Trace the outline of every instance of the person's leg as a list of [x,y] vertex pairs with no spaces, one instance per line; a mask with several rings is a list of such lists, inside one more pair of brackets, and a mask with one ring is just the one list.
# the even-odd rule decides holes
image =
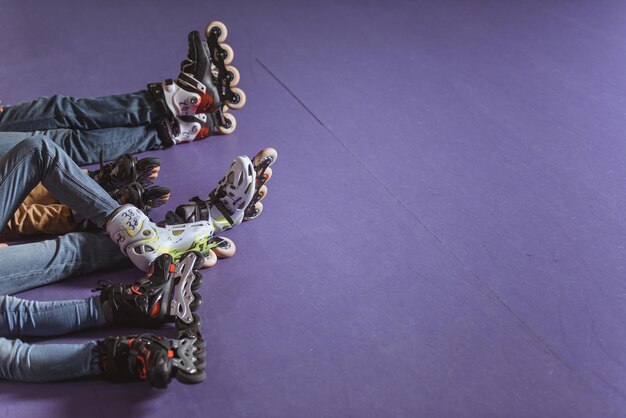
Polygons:
[[0,114],[0,131],[29,132],[40,130],[44,130],[64,128],[86,130],[91,130],[115,127],[128,127],[144,125],[157,122],[163,118],[163,114],[153,96],[146,89],[134,93],[114,95],[96,98],[85,98],[81,99],[60,95],[49,97],[43,97],[29,102],[8,106],[3,106],[3,110]]
[[35,136],[21,142],[0,159],[0,226],[4,226],[10,217],[29,194],[40,182],[63,203],[67,204],[85,219],[89,219],[99,225],[103,225],[111,213],[120,206],[114,199],[93,180],[86,174],[55,144],[44,136]]
[[5,338],[0,338],[0,379],[28,382],[35,382],[58,381],[101,374],[97,353],[95,352],[96,342],[91,342],[84,344],[26,344],[19,340],[9,340]]
[[86,329],[104,326],[107,321],[98,296],[94,296],[85,299],[75,300],[53,301],[42,301],[26,300],[6,295],[0,295],[0,335],[7,337],[36,336],[50,336],[61,335]]
[[15,245],[0,248],[0,295],[9,295],[74,276],[84,274],[106,268],[129,264],[129,260],[114,242],[109,237],[85,232],[73,232],[54,239],[31,243]]
[[77,165],[95,164],[100,162],[100,155],[103,161],[111,161],[126,153],[134,154],[152,150],[162,149],[169,146],[170,140],[166,132],[161,125],[155,124],[134,127],[101,129],[95,130],[57,129],[37,131],[28,133],[16,132],[0,132],[0,159],[20,142],[34,135],[45,135],[67,153]]

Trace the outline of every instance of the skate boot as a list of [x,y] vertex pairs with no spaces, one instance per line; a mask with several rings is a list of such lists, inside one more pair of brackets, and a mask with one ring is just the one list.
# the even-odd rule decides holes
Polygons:
[[167,213],[165,223],[208,221],[218,232],[231,228],[239,224],[243,219],[245,209],[253,198],[254,192],[255,173],[253,164],[247,156],[240,156],[235,159],[218,185],[209,195],[206,200],[194,196],[189,202],[179,206],[174,213]]
[[138,182],[133,182],[121,189],[109,193],[114,200],[123,205],[126,204],[130,204],[138,208],[147,215],[148,215],[151,209],[161,206],[169,200],[170,194],[170,190],[168,187],[160,186],[153,186],[145,188]]
[[195,333],[191,331],[184,331],[179,333],[176,339],[170,339],[160,336],[148,334],[126,337],[109,337],[96,343],[95,351],[102,374],[110,380],[115,382],[132,381],[145,381],[154,387],[162,389],[166,388],[173,377],[183,384],[194,384],[199,383],[206,379],[205,366],[205,350],[206,344],[199,333]]
[[183,255],[190,251],[198,251],[205,257],[210,255],[209,250],[215,247],[213,240],[215,229],[209,222],[205,221],[179,225],[171,225],[160,227],[150,221],[148,217],[137,208],[131,205],[124,205],[117,209],[111,216],[106,225],[106,230],[112,239],[137,267],[146,272],[150,264],[163,253],[170,254],[175,261],[180,260]]
[[263,209],[261,201],[267,194],[267,188],[265,184],[272,175],[271,165],[277,160],[277,151],[272,148],[265,148],[255,155],[252,162],[245,156],[241,156],[234,160],[225,176],[219,183],[217,188],[210,193],[206,201],[198,197],[193,197],[188,203],[178,206],[174,212],[167,212],[164,224],[174,224],[204,220],[209,221],[218,232],[234,227],[244,220],[250,220],[258,217]]
[[101,281],[95,291],[100,291],[100,301],[106,316],[109,321],[116,323],[146,327],[158,327],[170,322],[174,322],[178,330],[191,329],[199,333],[201,324],[200,318],[195,312],[202,303],[202,298],[197,291],[202,283],[202,276],[198,270],[204,266],[204,258],[200,253],[190,252],[183,255],[178,263],[174,263],[172,257],[168,254],[163,254],[154,260],[146,276],[132,284],[113,284]]
[[239,73],[235,67],[229,65],[235,54],[227,44],[223,44],[227,34],[226,26],[219,22],[210,22],[205,31],[208,40],[203,41],[199,33],[195,31],[191,32],[188,37],[189,46],[187,57],[181,65],[181,71],[176,80],[167,80],[161,83],[148,84],[148,89],[159,102],[167,115],[165,122],[170,137],[174,143],[186,142],[204,138],[214,133],[229,134],[236,129],[236,119],[225,111],[229,109],[240,110],[246,102],[244,91],[234,86],[239,82]]
[[113,192],[122,188],[133,182],[137,182],[144,187],[151,185],[157,177],[160,170],[160,158],[154,157],[144,158],[138,161],[132,154],[124,154],[111,163],[104,164],[101,160],[100,169],[88,172],[89,176],[93,179],[104,189],[108,192]]

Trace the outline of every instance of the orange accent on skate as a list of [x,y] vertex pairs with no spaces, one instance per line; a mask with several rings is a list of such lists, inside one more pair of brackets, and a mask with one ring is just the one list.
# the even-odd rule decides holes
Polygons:
[[142,295],[142,293],[138,290],[136,289],[134,285],[131,286],[131,291],[136,294],[138,295]]
[[200,99],[201,107],[201,112],[208,112],[213,104],[214,103],[214,99],[213,95],[209,93],[210,94],[205,94],[201,95],[201,101]]
[[151,312],[151,316],[154,317],[160,312],[161,304],[161,300],[158,301],[158,302],[153,308]]
[[147,376],[147,366],[144,358],[138,355],[137,358],[141,364],[141,368],[139,370],[139,378],[142,380],[146,380]]
[[174,358],[175,353],[174,352],[173,350],[168,350],[168,358]]
[[171,263],[169,268],[169,272],[171,273],[175,272],[175,269],[176,267],[174,263]]
[[131,338],[130,340],[129,338],[128,345],[130,347],[132,345],[135,340],[135,338]]

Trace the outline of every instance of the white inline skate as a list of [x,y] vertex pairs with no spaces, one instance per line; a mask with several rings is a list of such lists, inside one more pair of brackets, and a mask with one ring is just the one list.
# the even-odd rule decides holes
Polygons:
[[264,148],[251,160],[246,156],[236,157],[225,176],[221,179],[217,186],[209,195],[207,199],[202,199],[197,196],[191,198],[189,202],[178,206],[175,212],[167,212],[165,221],[161,224],[174,224],[204,221],[209,221],[217,233],[231,228],[246,220],[255,219],[263,209],[261,201],[267,194],[267,188],[265,184],[271,176],[272,172],[270,166],[277,160],[277,151],[272,148]]
[[218,257],[223,258],[232,256],[235,251],[234,243],[225,237],[215,237],[215,228],[207,221],[160,227],[151,222],[147,216],[137,208],[131,205],[124,205],[115,211],[107,223],[106,230],[113,240],[138,268],[144,271],[148,270],[152,262],[162,254],[170,254],[176,262],[188,251],[199,251],[206,259],[204,266],[208,267],[215,264]]

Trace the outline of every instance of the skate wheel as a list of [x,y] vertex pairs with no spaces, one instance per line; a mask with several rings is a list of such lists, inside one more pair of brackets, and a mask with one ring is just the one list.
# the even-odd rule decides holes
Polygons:
[[249,221],[259,217],[263,210],[263,204],[260,202],[258,202],[254,204],[254,206],[251,211],[244,216],[244,221]]
[[241,109],[245,104],[246,102],[246,97],[245,93],[240,89],[235,87],[231,89],[232,93],[236,96],[237,100],[233,101],[227,100],[226,103],[227,106],[232,109],[237,110]]
[[214,266],[217,262],[217,256],[213,250],[209,250],[206,256],[203,264],[203,268],[209,268]]
[[180,383],[185,384],[198,384],[202,382],[206,379],[206,372],[198,367],[197,372],[198,373],[190,374],[180,370],[178,370],[176,374],[176,378]]
[[224,114],[224,119],[231,125],[229,126],[218,126],[218,130],[221,134],[225,135],[230,134],[236,129],[237,124],[236,119],[233,115],[228,113],[229,114]]
[[253,158],[253,163],[255,167],[262,165],[265,160],[270,160],[267,164],[268,167],[272,165],[277,159],[278,155],[276,149],[269,147],[263,149],[256,154]]
[[192,296],[193,294],[194,299],[190,304],[190,309],[193,311],[195,311],[201,306],[202,302],[202,297],[198,292],[192,291]]
[[259,189],[258,193],[259,197],[259,202],[265,198],[267,194],[268,190],[267,186],[265,185],[264,185]]
[[195,277],[193,283],[192,281],[191,290],[193,291],[197,290],[202,286],[203,282],[203,275],[196,271],[194,271],[194,275]]
[[227,44],[220,44],[221,48],[225,51],[225,56],[223,60],[224,65],[228,65],[233,61],[234,57],[234,52],[232,48]]
[[273,174],[273,171],[271,167],[268,167],[263,174],[263,176],[266,182],[270,180]]
[[236,247],[233,241],[228,238],[222,237],[217,237],[221,241],[219,245],[213,249],[218,258],[229,258],[234,255],[236,251]]
[[240,74],[236,67],[232,66],[226,66],[226,71],[231,74],[232,74],[232,76],[230,80],[230,87],[234,87],[235,86],[239,83],[240,79]]
[[225,41],[228,35],[228,31],[226,25],[219,21],[211,21],[206,27],[205,31],[205,35],[208,39],[214,32],[216,36],[218,44]]
[[176,317],[175,322],[175,326],[179,331],[184,332],[188,332],[196,334],[200,331],[202,323],[201,319],[200,319],[199,315],[192,311],[192,320],[190,323],[186,323],[178,317]]

